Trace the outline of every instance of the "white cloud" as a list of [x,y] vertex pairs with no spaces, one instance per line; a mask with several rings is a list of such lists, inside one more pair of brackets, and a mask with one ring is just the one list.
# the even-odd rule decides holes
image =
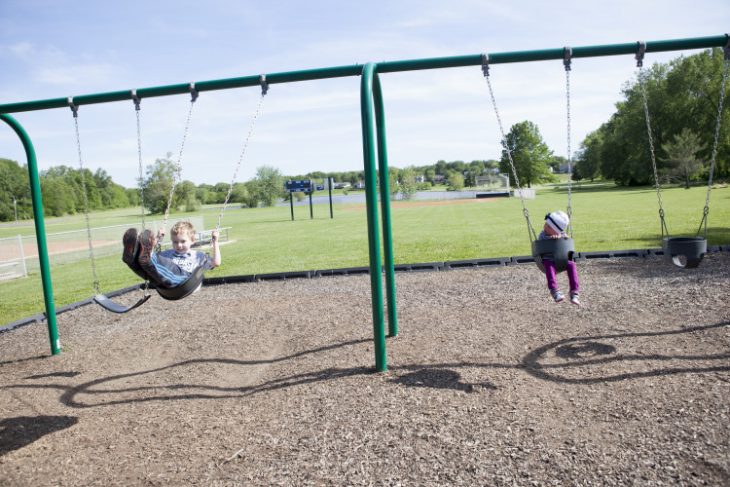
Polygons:
[[38,67],[35,71],[35,76],[38,81],[46,84],[66,86],[88,86],[108,83],[115,79],[117,75],[117,68],[111,64],[101,63],[102,64],[74,65],[67,65],[51,67]]

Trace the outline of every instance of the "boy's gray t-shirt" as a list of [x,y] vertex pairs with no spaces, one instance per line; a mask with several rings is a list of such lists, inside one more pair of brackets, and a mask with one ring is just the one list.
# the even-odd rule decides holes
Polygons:
[[162,256],[170,259],[181,268],[180,269],[188,273],[192,273],[198,266],[203,266],[205,270],[213,269],[211,258],[205,253],[198,251],[193,251],[183,254],[179,254],[172,249],[167,249],[159,253]]

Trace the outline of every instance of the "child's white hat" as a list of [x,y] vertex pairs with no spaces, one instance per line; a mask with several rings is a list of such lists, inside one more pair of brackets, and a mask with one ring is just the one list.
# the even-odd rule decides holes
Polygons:
[[556,211],[546,215],[545,220],[546,224],[550,226],[552,229],[558,233],[562,233],[566,231],[570,220],[568,216],[565,212],[561,211]]

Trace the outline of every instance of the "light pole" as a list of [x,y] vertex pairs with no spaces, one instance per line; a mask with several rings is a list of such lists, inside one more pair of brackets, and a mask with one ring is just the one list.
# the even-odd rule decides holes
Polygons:
[[14,208],[14,212],[16,224],[18,221],[17,205],[17,201],[15,197],[13,197]]

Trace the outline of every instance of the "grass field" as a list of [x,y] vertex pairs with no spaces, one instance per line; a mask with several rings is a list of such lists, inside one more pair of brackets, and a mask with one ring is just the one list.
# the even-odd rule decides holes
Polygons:
[[[333,268],[368,265],[367,233],[365,207],[361,204],[342,204],[334,207],[335,219],[330,219],[328,205],[314,206],[314,219],[310,219],[308,206],[295,207],[295,221],[291,221],[289,206],[250,210],[228,207],[221,225],[231,227],[230,242],[222,247],[223,265],[206,275],[219,276]],[[392,202],[395,261],[400,264],[530,254],[530,242],[519,198],[434,202]],[[657,198],[653,188],[617,188],[612,183],[584,184],[574,188],[572,199],[576,248],[580,251],[610,250],[660,247],[660,233]],[[1,325],[45,310],[39,274],[33,273],[27,278],[0,282]],[[699,225],[705,200],[706,187],[688,189],[665,189],[662,193],[668,226],[672,235],[694,235]],[[57,307],[90,297],[93,293],[91,265],[88,260],[67,264],[56,263],[52,255],[51,260],[55,303]],[[730,244],[730,189],[725,185],[712,190],[708,230],[709,245]],[[106,292],[135,284],[138,280],[117,255],[97,259],[97,269],[102,290]],[[539,233],[544,213],[567,206],[567,193],[563,185],[540,188],[536,200],[525,200],[535,229]],[[139,209],[130,208],[91,214],[91,226],[132,225],[139,221]],[[83,215],[46,219],[47,233],[85,228]],[[33,222],[0,225],[0,237],[34,234]],[[200,212],[208,229],[216,225],[219,207],[208,207]],[[171,219],[190,217],[190,214],[172,214]]]

